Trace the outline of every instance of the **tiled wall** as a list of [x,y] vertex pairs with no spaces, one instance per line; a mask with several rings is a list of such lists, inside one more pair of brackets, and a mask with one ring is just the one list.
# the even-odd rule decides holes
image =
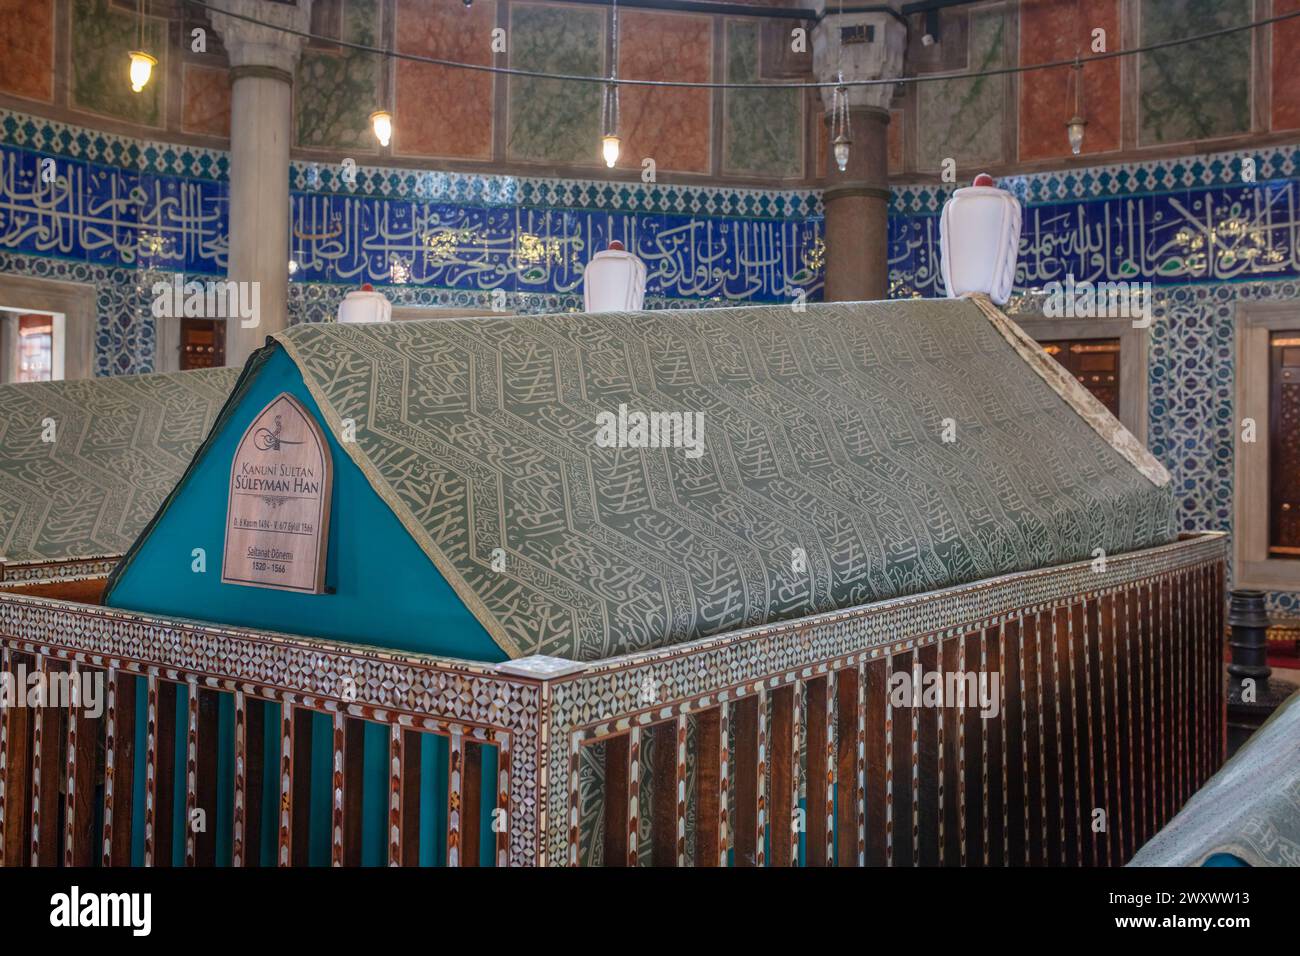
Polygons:
[[[801,291],[814,301],[821,296],[823,259],[820,198],[816,191],[608,183],[599,181],[424,171],[383,166],[358,166],[354,184],[341,181],[338,165],[293,161],[289,171],[291,195],[290,322],[332,318],[344,293],[368,280],[398,304],[497,307],[523,312],[575,311],[582,306],[582,271],[592,254],[617,239],[646,262],[648,307],[690,307],[722,303],[788,301]],[[148,307],[152,284],[178,271],[190,276],[223,276],[227,266],[227,155],[222,151],[137,139],[0,109],[0,272],[92,283],[101,293],[95,367],[100,375],[152,370],[154,366],[154,323]],[[54,175],[48,182],[41,169],[52,158]]]
[[[1148,445],[1172,473],[1183,530],[1233,530],[1234,468],[1238,425],[1234,415],[1236,307],[1242,301],[1285,300],[1296,302],[1296,327],[1300,329],[1300,283],[1294,280],[1274,282],[1218,283],[1171,288],[1157,309],[1152,332],[1149,373],[1150,419]],[[1300,592],[1268,592],[1269,612],[1300,617]]]

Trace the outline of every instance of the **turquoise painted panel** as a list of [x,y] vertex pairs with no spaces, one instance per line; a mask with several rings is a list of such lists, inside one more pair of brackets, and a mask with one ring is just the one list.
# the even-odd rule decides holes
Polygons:
[[187,762],[189,689],[187,685],[181,684],[176,688],[174,723],[175,731],[173,745],[172,814],[172,841],[171,848],[172,866],[178,868],[185,866],[185,853],[188,819],[186,812],[186,774]]
[[[216,770],[217,779],[216,836],[216,858],[219,865],[228,865],[231,860],[233,844],[235,710],[233,695],[222,693],[218,695],[218,732]],[[214,826],[210,820],[208,826]]]
[[438,865],[446,861],[446,837],[448,762],[449,743],[447,738],[430,734],[421,734],[421,798],[419,832],[419,858],[421,866]]
[[498,751],[496,747],[482,746],[480,815],[479,824],[480,841],[479,864],[482,867],[496,866],[496,833],[493,828],[496,806],[498,762]]
[[275,867],[278,844],[279,822],[278,818],[281,711],[280,704],[268,703],[264,706],[262,794],[259,852],[260,867]]
[[[496,662],[506,657],[462,603],[324,425],[335,470],[326,580],[335,593],[312,595],[220,583],[229,467],[239,438],[260,409],[283,390],[293,395],[320,420],[320,412],[292,361],[277,347],[242,387],[175,493],[129,554],[105,601],[111,607],[329,638],[404,650]],[[192,571],[196,547],[206,553],[206,572]]]
[[1209,857],[1202,866],[1204,867],[1227,868],[1238,867],[1249,867],[1248,863],[1236,856],[1228,853],[1218,853]]
[[332,843],[331,839],[332,807],[331,795],[333,780],[333,722],[331,716],[323,713],[312,714],[311,785],[309,827],[309,866],[329,866],[331,862]]

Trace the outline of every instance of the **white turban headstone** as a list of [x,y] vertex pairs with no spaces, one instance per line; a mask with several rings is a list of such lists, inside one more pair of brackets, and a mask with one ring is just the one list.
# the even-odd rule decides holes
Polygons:
[[643,308],[645,291],[646,271],[644,263],[637,256],[625,251],[622,243],[616,240],[610,243],[610,248],[595,255],[584,270],[584,296],[585,310],[589,312],[618,311],[635,311]]
[[337,320],[341,323],[364,323],[387,322],[391,320],[391,303],[382,293],[376,292],[370,284],[366,283],[357,291],[349,292],[340,303]]
[[1020,204],[1011,194],[994,186],[992,177],[981,173],[970,187],[957,189],[943,207],[940,225],[940,266],[948,297],[956,297],[975,292],[987,293],[996,304],[1003,305],[1009,300],[1015,279],[1021,223]]

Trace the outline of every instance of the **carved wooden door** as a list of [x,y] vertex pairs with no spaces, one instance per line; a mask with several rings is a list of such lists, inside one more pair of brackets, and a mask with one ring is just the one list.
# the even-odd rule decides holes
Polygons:
[[1300,558],[1300,331],[1273,333],[1271,337],[1270,403],[1269,422],[1270,556],[1284,558]]

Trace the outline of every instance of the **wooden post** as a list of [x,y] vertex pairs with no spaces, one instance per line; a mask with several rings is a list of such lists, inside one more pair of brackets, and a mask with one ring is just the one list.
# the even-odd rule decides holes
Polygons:
[[834,805],[835,769],[834,733],[835,705],[835,673],[832,669],[823,677],[811,680],[808,685],[807,761],[807,860],[809,866],[826,867],[834,861]]
[[83,668],[75,662],[70,667],[71,695],[67,716],[65,799],[64,866],[91,867],[94,855],[94,797],[96,766],[101,718],[90,718],[85,712],[90,703],[83,699],[83,682],[96,680],[103,672]]
[[727,791],[725,772],[727,761],[727,702],[700,712],[697,719],[696,800],[696,867],[714,867],[726,864],[726,815]]
[[101,866],[130,866],[130,856],[134,774],[135,680],[129,675],[124,675],[111,667],[106,675],[105,734],[105,761],[103,799],[103,823],[101,853]]

